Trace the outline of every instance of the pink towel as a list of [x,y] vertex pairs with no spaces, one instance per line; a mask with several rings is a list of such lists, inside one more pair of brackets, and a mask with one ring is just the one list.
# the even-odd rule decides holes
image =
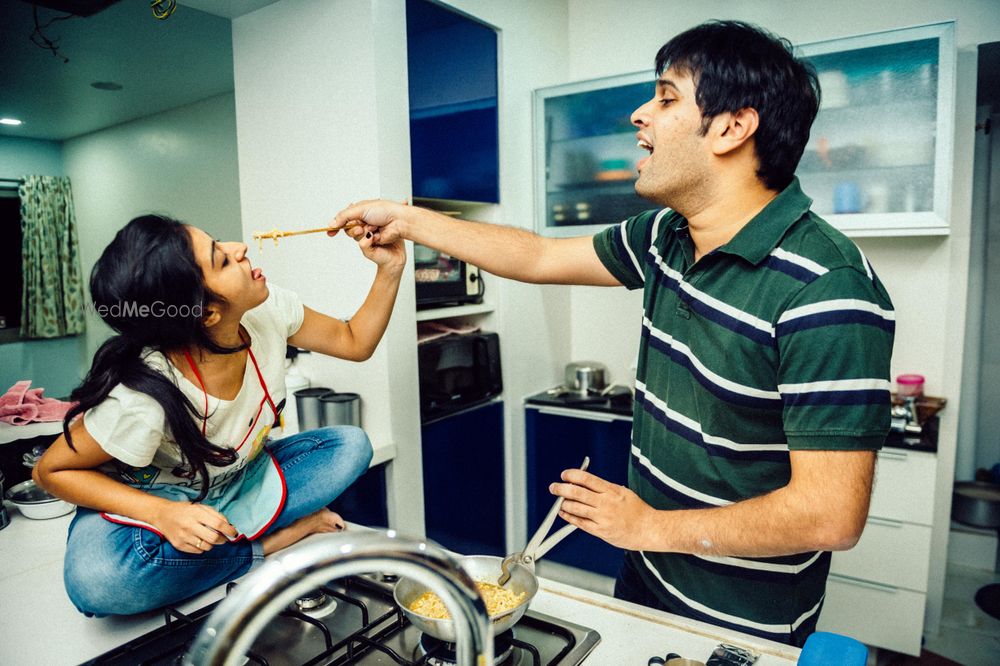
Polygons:
[[24,380],[18,382],[0,397],[0,421],[13,425],[25,425],[32,422],[45,422],[62,421],[73,403],[42,397],[43,388],[29,389],[31,380]]

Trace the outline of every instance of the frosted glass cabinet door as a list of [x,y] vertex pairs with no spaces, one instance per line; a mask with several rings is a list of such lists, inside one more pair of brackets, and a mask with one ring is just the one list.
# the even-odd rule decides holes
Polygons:
[[952,143],[954,112],[954,23],[949,22],[799,46],[798,51],[816,66],[822,94],[821,106],[797,172],[805,192],[814,199],[813,210],[849,235],[907,235],[948,233],[952,168]]
[[651,71],[536,90],[534,103],[536,204],[536,217],[539,231],[548,235],[569,236],[592,234],[607,226],[656,206],[635,194],[636,162],[648,153],[637,147],[636,130],[630,120],[632,112],[651,98],[654,91],[655,74]]

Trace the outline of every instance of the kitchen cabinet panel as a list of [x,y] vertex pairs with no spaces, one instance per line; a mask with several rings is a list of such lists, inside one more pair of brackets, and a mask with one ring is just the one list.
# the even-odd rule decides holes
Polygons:
[[885,448],[878,453],[874,484],[869,512],[869,516],[929,526],[933,524],[934,492],[936,473],[936,455],[932,453]]
[[816,629],[850,636],[868,644],[915,656],[920,655],[926,594],[831,574],[827,581],[825,601]]
[[345,520],[371,527],[388,528],[388,514],[386,496],[385,463],[371,467],[328,506],[330,509],[340,514]]
[[497,33],[493,28],[428,0],[408,0],[406,4],[412,191],[414,197],[497,203],[499,199],[498,103],[497,68]]
[[919,592],[926,592],[929,568],[931,533],[931,527],[875,518],[869,518],[859,543],[853,549],[832,553],[831,572],[858,579],[874,581]]
[[463,554],[505,555],[504,490],[504,456],[503,401],[495,401],[422,425],[421,432],[426,534],[429,538],[447,548]]
[[[800,45],[795,49],[816,67],[822,90],[821,106],[797,171],[805,193],[814,199],[813,210],[850,236],[939,235],[948,234],[952,179],[956,53],[953,21]],[[578,82],[534,91],[536,226],[539,232],[553,237],[590,234],[654,206],[634,193],[635,162],[646,154],[636,147],[635,130],[629,120],[631,112],[652,97],[654,76],[652,71]]]
[[[631,436],[631,419],[602,413],[527,405],[526,411],[527,522],[529,535],[538,528],[556,498],[547,491],[550,484],[559,481],[561,472],[567,468],[578,467],[586,456],[591,457],[588,471],[613,483],[626,485]],[[609,576],[617,576],[625,552],[580,530],[576,530],[548,553],[546,559]]]
[[535,174],[537,198],[536,220],[539,232],[551,236],[575,236],[595,233],[608,225],[655,206],[635,194],[636,162],[647,154],[636,146],[635,129],[630,122],[630,113],[650,99],[654,91],[652,71],[564,85],[536,90],[534,96]]
[[822,90],[821,106],[797,171],[804,191],[814,199],[813,210],[845,232],[854,235],[948,234],[953,154],[955,63],[954,22],[941,23],[797,46],[797,52],[815,65]]

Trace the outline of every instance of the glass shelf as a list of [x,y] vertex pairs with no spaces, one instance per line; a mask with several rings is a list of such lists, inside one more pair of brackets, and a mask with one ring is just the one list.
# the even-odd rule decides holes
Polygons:
[[[814,199],[814,210],[850,236],[947,234],[949,225],[954,131],[955,65],[954,21],[927,25],[801,45],[796,50],[816,66],[822,90],[822,103],[798,170],[805,193]],[[637,147],[630,113],[651,98],[655,76],[649,71],[535,90],[534,98],[536,229],[552,237],[590,234],[654,206],[634,193],[635,164],[647,154]]]
[[630,193],[634,192],[634,188],[635,178],[630,178],[617,181],[588,181],[576,183],[552,184],[546,194],[562,194],[580,191],[595,191],[612,194],[617,194]]
[[493,313],[494,309],[493,305],[482,303],[484,304],[473,304],[424,309],[416,311],[416,321],[420,322],[451,318]]
[[942,23],[799,46],[797,51],[815,66],[821,87],[821,106],[797,172],[804,190],[814,201],[813,210],[853,236],[872,229],[886,230],[897,224],[921,235],[929,229],[947,229],[950,204],[955,49],[953,23]]
[[537,202],[537,225],[541,233],[560,236],[589,234],[653,206],[635,194],[636,163],[647,154],[636,146],[635,129],[631,122],[632,112],[653,97],[655,77],[651,71],[624,76],[571,84],[535,91],[536,173],[537,192],[543,193]]

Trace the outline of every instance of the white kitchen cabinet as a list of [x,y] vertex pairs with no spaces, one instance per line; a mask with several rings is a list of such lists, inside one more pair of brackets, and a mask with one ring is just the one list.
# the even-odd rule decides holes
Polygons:
[[534,94],[534,171],[536,187],[536,227],[539,233],[551,236],[573,236],[593,234],[609,225],[655,206],[635,194],[636,162],[646,154],[636,147],[635,130],[630,121],[631,113],[653,96],[655,76],[652,70],[631,74],[573,83],[536,90]]
[[[813,210],[849,236],[947,235],[952,181],[956,54],[953,21],[800,45],[796,50],[817,68],[823,100],[797,171],[804,191],[814,200]],[[654,74],[648,71],[537,89],[534,95],[536,229],[549,236],[589,235],[653,206],[634,193],[635,162],[645,154],[635,147],[635,129],[630,122],[630,113],[653,95]]]
[[823,610],[817,627],[818,631],[828,631],[850,636],[869,645],[884,648],[911,655],[919,655],[926,598],[925,594],[877,583],[831,574],[828,579]]
[[931,530],[929,526],[911,524],[874,517],[870,517],[861,540],[852,550],[834,553],[831,564],[831,572],[858,579],[875,581],[920,592],[926,592],[929,568]]
[[879,451],[868,521],[860,541],[852,550],[833,552],[824,605],[817,629],[849,635],[870,645],[916,656],[920,654],[928,578],[936,464],[936,454],[887,448]]
[[813,210],[844,232],[853,236],[932,235],[948,234],[952,176],[956,49],[954,41],[954,21],[800,45],[796,50],[816,67],[822,91],[822,103],[797,173],[805,192],[814,199]]
[[869,515],[892,520],[930,526],[933,521],[934,496],[933,491],[936,473],[936,455],[932,453],[891,448],[884,448],[879,453]]

